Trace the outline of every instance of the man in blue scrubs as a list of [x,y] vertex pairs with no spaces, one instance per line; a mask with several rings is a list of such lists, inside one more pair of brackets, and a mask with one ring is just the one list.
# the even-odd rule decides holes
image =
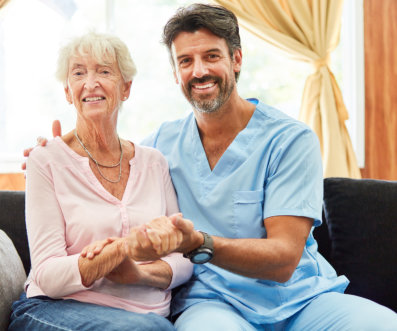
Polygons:
[[242,53],[237,20],[233,13],[221,7],[198,4],[179,10],[165,25],[163,40],[170,52],[176,81],[193,107],[193,112],[184,119],[165,123],[155,133],[145,140],[144,144],[157,148],[166,156],[178,197],[179,205],[185,219],[174,222],[184,235],[179,251],[196,264],[193,277],[176,295],[172,303],[176,329],[184,331],[285,330],[397,330],[397,314],[382,306],[360,297],[343,294],[348,282],[345,276],[337,276],[333,268],[317,251],[317,244],[312,235],[313,227],[321,224],[322,197],[322,170],[319,144],[316,136],[307,126],[254,99],[243,100],[238,94],[236,84],[242,63]]
[[193,221],[196,231],[183,220],[178,225],[186,235],[180,250],[196,264],[193,279],[177,293],[173,303],[173,313],[179,316],[175,324],[178,330],[317,330],[397,330],[397,313],[363,298],[342,294],[349,282],[344,276],[337,276],[333,268],[317,251],[317,245],[312,234],[313,227],[321,224],[323,178],[320,149],[317,137],[307,126],[254,99],[244,100],[238,95],[236,84],[242,63],[242,53],[237,20],[233,13],[221,7],[196,4],[181,9],[169,20],[164,29],[163,41],[170,53],[176,81],[193,107],[193,112],[184,119],[165,123],[143,143],[157,148],[166,156],[182,213],[185,218]]

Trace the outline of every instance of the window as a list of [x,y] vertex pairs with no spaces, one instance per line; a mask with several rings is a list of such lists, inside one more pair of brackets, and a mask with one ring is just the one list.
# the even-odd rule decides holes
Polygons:
[[341,37],[340,43],[334,53],[334,58],[332,63],[332,67],[341,89],[344,98],[345,104],[349,112],[349,119],[346,124],[351,138],[353,147],[356,153],[359,168],[365,168],[365,88],[364,65],[364,8],[363,0],[345,0],[342,19]]
[[[42,135],[51,138],[51,124],[54,119],[61,119],[64,134],[74,128],[75,120],[75,109],[66,102],[62,84],[54,78],[58,48],[71,36],[90,30],[115,33],[127,44],[138,69],[138,73],[133,83],[130,98],[124,104],[119,117],[119,133],[121,137],[138,142],[160,125],[164,121],[179,118],[191,111],[191,107],[184,98],[174,80],[166,49],[160,42],[163,25],[179,6],[201,1],[186,0],[47,0],[12,0],[0,12],[0,172],[8,172],[19,171],[22,160],[22,150],[34,144],[37,136]],[[256,97],[294,117],[298,115],[304,83],[312,68],[306,64],[293,61],[274,53],[265,43],[242,29],[243,67],[238,85],[241,97]],[[348,81],[341,59],[347,58],[340,55],[334,60],[338,70],[333,69],[339,80]],[[348,0],[347,3],[357,3],[353,0]],[[345,42],[344,47],[352,44]],[[347,93],[354,94],[346,88]]]

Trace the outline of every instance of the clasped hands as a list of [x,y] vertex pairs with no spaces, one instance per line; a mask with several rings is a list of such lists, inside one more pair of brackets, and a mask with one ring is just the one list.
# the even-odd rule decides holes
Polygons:
[[[121,238],[113,237],[98,241],[84,247],[80,255],[79,266],[83,284],[88,287],[96,280],[103,277],[119,283],[148,285],[166,288],[171,280],[172,276],[172,271],[166,262],[159,259],[173,252],[182,252],[189,248],[193,237],[198,234],[194,229],[192,222],[182,218],[182,214],[176,214],[169,217],[163,216],[157,218],[146,224],[131,229],[130,234],[126,237]],[[160,281],[154,282],[153,272],[158,273],[159,270],[163,270],[164,277],[157,277]],[[138,264],[137,261],[145,261],[149,263]]]
[[[129,257],[137,261],[156,260],[169,254],[174,251],[178,251],[181,245],[186,238],[188,234],[176,226],[177,222],[191,223],[190,221],[182,219],[182,214],[178,213],[169,217],[163,216],[154,219],[148,223],[132,229],[129,236],[124,238],[126,251]],[[191,224],[191,230],[193,230],[193,224]]]
[[148,223],[131,229],[130,234],[126,237],[122,238],[112,237],[88,245],[82,250],[81,255],[83,258],[92,259],[101,253],[105,246],[114,243],[120,248],[122,248],[120,253],[135,261],[155,261],[173,252],[183,252],[184,248],[190,244],[191,236],[195,234],[193,223],[189,220],[181,218],[183,214],[179,213],[169,216],[171,217],[161,216],[154,219]]

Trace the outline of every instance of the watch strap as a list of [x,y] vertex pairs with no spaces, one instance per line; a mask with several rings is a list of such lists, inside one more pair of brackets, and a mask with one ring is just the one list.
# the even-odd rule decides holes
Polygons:
[[213,246],[213,238],[208,234],[202,231],[197,231],[199,232],[203,235],[204,241],[202,245],[195,249],[187,253],[182,254],[185,258],[189,258],[191,260],[197,254],[203,251],[204,250],[210,251],[211,252],[211,256],[212,258]]

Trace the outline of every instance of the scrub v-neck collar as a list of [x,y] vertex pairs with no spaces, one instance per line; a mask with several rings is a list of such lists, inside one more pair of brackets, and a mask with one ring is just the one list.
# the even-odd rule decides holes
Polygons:
[[[238,133],[234,139],[222,155],[213,169],[211,170],[204,148],[202,144],[196,120],[192,115],[191,128],[192,146],[195,164],[201,179],[211,182],[214,179],[225,176],[241,165],[251,153],[255,147],[255,146],[249,142],[254,139],[257,133],[255,126],[255,119],[258,115],[258,111],[256,107],[246,127]],[[253,99],[247,99],[256,105],[258,101]]]

